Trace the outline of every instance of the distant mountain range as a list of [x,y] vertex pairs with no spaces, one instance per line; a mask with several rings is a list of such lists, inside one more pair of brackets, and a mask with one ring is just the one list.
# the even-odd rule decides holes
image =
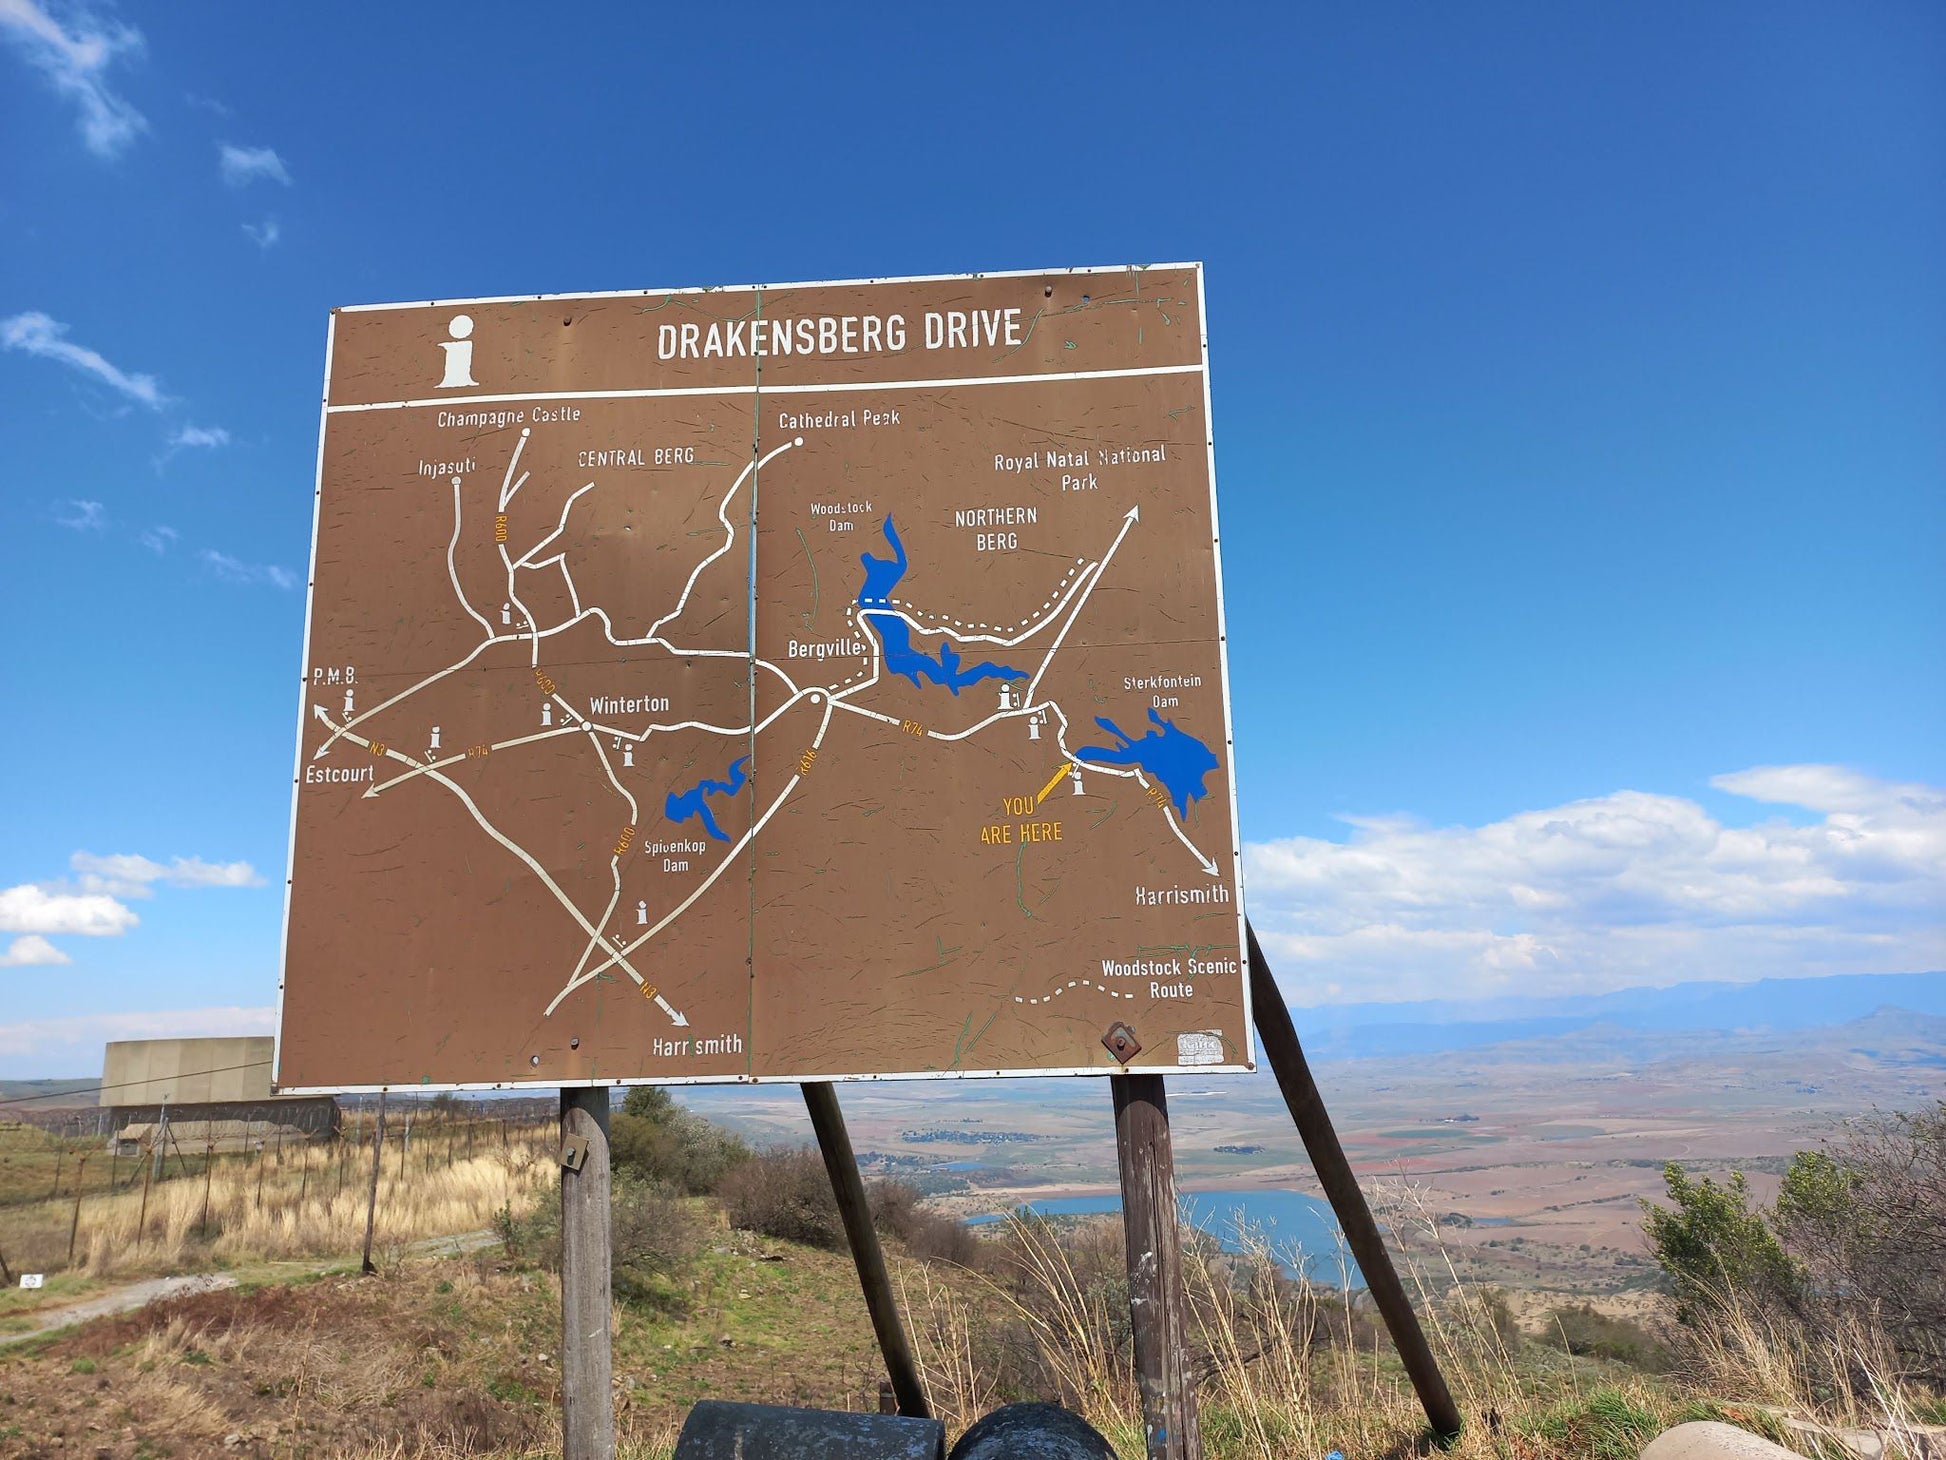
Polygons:
[[1556,1039],[1599,1027],[1645,1034],[1786,1032],[1849,1024],[1889,1009],[1925,1016],[1946,1016],[1946,971],[1761,980],[1749,983],[1695,982],[1660,988],[1634,988],[1601,995],[1319,1006],[1291,1010],[1301,1039],[1312,1059],[1334,1060],[1391,1057],[1460,1051],[1513,1042]]

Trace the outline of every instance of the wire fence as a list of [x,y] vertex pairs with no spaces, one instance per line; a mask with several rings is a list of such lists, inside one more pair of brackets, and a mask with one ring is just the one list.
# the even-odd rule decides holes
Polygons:
[[360,1251],[369,1215],[381,1255],[404,1243],[489,1228],[503,1209],[517,1216],[554,1178],[559,1119],[547,1101],[393,1100],[380,1123],[376,1097],[347,1101],[326,1129],[312,1133],[275,1120],[197,1120],[192,1106],[158,1120],[117,1128],[107,1111],[66,1112],[62,1120],[0,1121],[0,1278],[11,1289],[21,1273],[109,1275],[282,1257],[349,1255]]

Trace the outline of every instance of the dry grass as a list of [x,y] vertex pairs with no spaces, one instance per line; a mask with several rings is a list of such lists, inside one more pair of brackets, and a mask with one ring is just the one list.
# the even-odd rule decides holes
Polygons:
[[[363,1144],[292,1145],[281,1151],[227,1156],[171,1153],[167,1178],[149,1185],[125,1179],[141,1165],[124,1157],[119,1189],[82,1191],[77,1226],[75,1197],[13,1204],[5,1208],[5,1256],[13,1269],[58,1272],[67,1269],[70,1231],[75,1233],[73,1268],[95,1279],[245,1264],[261,1260],[355,1254],[363,1248],[371,1154],[369,1133]],[[396,1129],[388,1129],[378,1188],[374,1258],[394,1262],[413,1242],[488,1228],[503,1205],[520,1214],[554,1186],[553,1127],[547,1123],[510,1129],[503,1145],[497,1123],[486,1140],[460,1128],[419,1127],[402,1157]]]
[[[1891,1439],[1887,1454],[1927,1455],[1914,1427],[1917,1396],[1897,1389],[1882,1334],[1833,1333],[1809,1356],[1749,1316],[1731,1314],[1685,1375],[1664,1378],[1522,1342],[1507,1331],[1504,1306],[1461,1280],[1419,1193],[1402,1183],[1380,1189],[1375,1201],[1434,1352],[1468,1424],[1451,1453],[1458,1460],[1532,1460],[1569,1456],[1629,1460],[1661,1429],[1690,1419],[1728,1419],[1812,1456],[1839,1454],[1811,1428],[1788,1427],[1782,1415],[1816,1415],[1828,1427],[1873,1428]],[[1184,1230],[1184,1257],[1204,1448],[1209,1460],[1276,1460],[1329,1454],[1399,1457],[1425,1452],[1430,1436],[1418,1399],[1360,1295],[1282,1275],[1295,1256],[1251,1242],[1241,1254],[1224,1254],[1199,1233]],[[1090,1419],[1126,1457],[1143,1453],[1140,1408],[1117,1289],[1104,1275],[1120,1265],[1116,1222],[1058,1230],[1042,1221],[1015,1219],[1000,1238],[1012,1261],[973,1298],[960,1286],[908,1274],[901,1289],[926,1382],[941,1415],[955,1431],[992,1406],[1008,1334],[1031,1343],[1047,1392]]]

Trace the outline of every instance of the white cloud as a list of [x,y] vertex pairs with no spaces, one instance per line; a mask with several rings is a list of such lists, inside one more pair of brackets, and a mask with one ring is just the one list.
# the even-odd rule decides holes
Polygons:
[[70,892],[29,883],[0,890],[0,932],[47,935],[118,936],[140,923],[136,914],[110,895],[99,892]]
[[250,564],[213,549],[199,550],[198,556],[221,581],[245,586],[268,585],[287,591],[296,588],[300,582],[297,575],[290,570],[273,565],[260,565]]
[[28,311],[0,321],[0,348],[15,350],[59,362],[92,377],[133,400],[157,410],[166,402],[153,375],[124,372],[96,351],[67,340],[68,326],[39,311]]
[[0,890],[0,933],[20,934],[0,959],[0,967],[68,963],[68,956],[46,940],[46,935],[116,937],[139,925],[140,918],[124,901],[151,897],[157,884],[181,889],[262,886],[263,880],[248,862],[212,863],[196,857],[174,857],[166,864],[135,854],[99,855],[78,850],[69,858],[74,877],[70,882],[27,883]]
[[55,522],[62,527],[77,531],[102,531],[107,525],[105,506],[99,501],[80,499],[71,499],[55,509]]
[[1884,782],[1842,766],[1759,767],[1715,778],[1713,786],[1734,795],[1820,814],[1810,826],[1774,819],[1749,828],[1727,827],[1690,799],[1625,790],[1476,827],[1431,828],[1405,818],[1355,818],[1345,842],[1300,837],[1249,845],[1245,855],[1251,914],[1288,994],[1298,1003],[1597,991],[1683,981],[1935,968],[1946,964],[1946,792],[1930,786]]
[[30,934],[14,938],[4,952],[0,952],[0,967],[57,966],[72,963],[70,957],[41,936]]
[[181,888],[210,887],[254,887],[264,882],[247,861],[213,864],[194,857],[175,857],[167,865],[137,854],[94,854],[79,850],[70,857],[71,868],[77,873],[77,885],[85,892],[101,892],[117,898],[139,898],[151,896],[154,883]]
[[144,45],[139,31],[124,25],[102,26],[84,13],[74,12],[70,25],[64,25],[32,0],[0,0],[0,34],[33,66],[46,76],[57,91],[76,103],[83,140],[95,155],[110,159],[120,153],[148,125],[142,114],[108,87],[106,75],[118,58],[140,54]]
[[26,1078],[70,1076],[98,1073],[102,1066],[102,1046],[109,1041],[129,1039],[219,1037],[275,1033],[275,1008],[233,1006],[186,1010],[86,1014],[0,1024],[0,1078]]
[[246,236],[262,250],[266,250],[277,243],[281,237],[281,227],[274,218],[267,218],[260,224],[244,223],[240,225]]
[[274,181],[289,187],[292,181],[285,164],[275,150],[269,147],[241,147],[223,142],[219,147],[219,169],[224,182],[233,187],[242,187],[259,180]]
[[170,448],[218,448],[230,444],[231,434],[223,427],[201,427],[185,423],[171,435],[167,443]]
[[140,531],[137,535],[140,544],[158,556],[164,555],[179,539],[179,535],[175,529],[167,526],[158,525]]

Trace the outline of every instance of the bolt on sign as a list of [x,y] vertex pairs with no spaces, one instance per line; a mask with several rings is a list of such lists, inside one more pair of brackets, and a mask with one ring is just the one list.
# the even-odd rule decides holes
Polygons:
[[344,307],[331,316],[297,757],[277,1076],[280,1089],[952,1076],[1252,1067],[1200,265]]

